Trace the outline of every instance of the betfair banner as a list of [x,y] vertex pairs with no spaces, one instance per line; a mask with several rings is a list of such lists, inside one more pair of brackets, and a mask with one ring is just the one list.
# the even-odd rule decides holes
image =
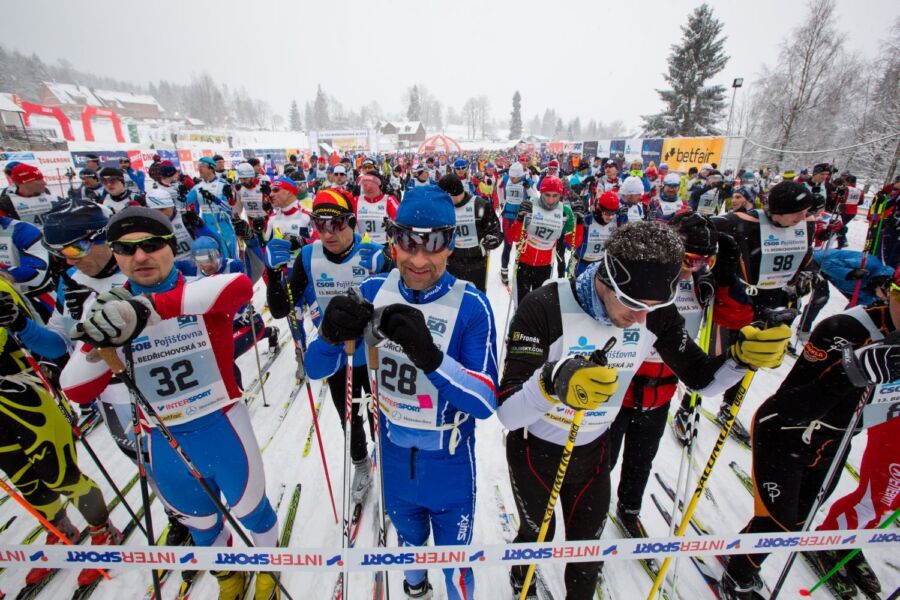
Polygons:
[[696,138],[665,138],[663,145],[663,155],[660,161],[667,163],[671,171],[686,172],[692,166],[699,168],[705,163],[716,163],[721,165],[725,139],[724,137],[698,137]]

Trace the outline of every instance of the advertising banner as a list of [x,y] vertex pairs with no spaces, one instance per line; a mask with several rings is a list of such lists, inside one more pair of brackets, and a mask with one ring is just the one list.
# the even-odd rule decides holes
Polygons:
[[641,146],[640,154],[644,165],[645,170],[651,162],[657,167],[658,167],[661,161],[662,150],[664,141],[662,138],[656,138],[652,139],[644,139]]
[[598,151],[598,141],[587,141],[583,142],[582,149],[582,155],[584,158],[589,160],[596,156]]
[[687,172],[691,166],[700,167],[705,163],[714,163],[721,164],[722,160],[725,137],[698,137],[696,138],[668,138],[664,139],[662,162],[666,162],[672,171]]
[[[69,152],[63,151],[50,151],[40,152],[0,152],[0,169],[5,168],[8,163],[13,161],[27,164],[40,169],[51,192],[61,195],[65,195],[69,184],[66,175],[67,170],[73,168],[72,158]],[[0,180],[0,185],[4,186],[8,183],[4,180]]]

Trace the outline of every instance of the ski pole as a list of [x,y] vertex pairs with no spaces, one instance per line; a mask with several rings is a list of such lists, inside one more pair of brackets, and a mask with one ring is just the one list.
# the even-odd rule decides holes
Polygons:
[[28,363],[35,372],[48,392],[54,399],[58,408],[72,429],[73,435],[76,440],[80,441],[88,454],[132,519],[145,535],[146,531],[140,520],[107,470],[101,462],[98,456],[83,434],[68,407],[67,400],[62,399],[56,389],[49,381],[39,364],[30,352],[16,335],[16,339]]
[[[856,548],[847,554],[819,580],[815,585],[810,588],[803,588],[799,590],[800,596],[808,596],[824,584],[846,564],[862,551],[860,548]],[[885,529],[895,522],[900,516],[900,509],[897,509],[889,516],[887,520],[880,524],[876,529]]]
[[[252,541],[226,506],[210,486],[171,431],[164,423],[153,405],[141,391],[127,371],[114,347],[97,348],[100,355],[114,373],[122,380],[146,414],[153,422],[167,443],[178,456],[181,461],[241,540],[250,548],[256,547]],[[276,574],[272,573],[275,582],[277,586],[289,600],[293,600],[292,596],[287,591]]]
[[[322,462],[336,525],[338,520],[336,509],[336,505],[333,494],[333,487],[331,481],[325,453],[317,418],[309,377],[305,377],[305,384],[307,391],[312,415],[313,425],[316,434]],[[290,285],[290,281],[286,280],[285,286],[290,306],[290,311],[288,317],[289,324],[294,330],[299,332],[300,325],[297,321],[293,296]],[[295,342],[295,343],[305,370],[305,348],[303,347],[302,338]]]
[[[146,536],[148,545],[152,546],[156,543],[152,523],[148,479],[143,448],[143,433],[141,429],[137,401],[132,393],[131,409],[132,417],[132,430],[135,442],[136,460],[139,472],[141,497],[145,512],[144,513],[146,527],[144,531]],[[158,569],[151,569],[151,575],[155,598],[161,598],[161,583]],[[124,380],[127,373],[123,370],[119,377]],[[111,348],[111,353],[115,355],[115,350]],[[130,353],[130,349],[126,349],[126,353]],[[107,364],[111,365],[110,361],[106,360]],[[104,354],[101,349],[101,357]]]
[[[333,489],[319,426],[310,382],[307,376],[305,383],[311,411],[313,424],[315,431],[322,461],[335,523],[338,524],[338,518],[336,510],[336,505],[333,493]],[[301,345],[300,349],[301,357],[305,365],[305,353]]]
[[[846,461],[846,457],[853,434],[858,424],[865,406],[873,393],[874,387],[870,385],[865,393],[860,394],[854,413],[847,427],[821,486],[800,531],[805,532],[811,529],[816,514],[830,492],[836,477],[842,467],[842,463]],[[771,592],[770,600],[776,599],[797,556],[796,552],[791,552]],[[843,348],[843,361],[846,365],[855,359],[850,346]]]
[[[345,550],[350,548],[350,533],[351,521],[350,514],[351,508],[350,489],[351,485],[350,476],[350,469],[351,425],[353,405],[352,399],[353,391],[353,357],[356,345],[355,340],[347,340],[344,345],[346,358],[346,378],[344,428],[344,461],[342,511],[343,523],[342,545]],[[341,572],[341,599],[348,599],[348,575]]]
[[[372,420],[373,433],[375,438],[376,470],[376,479],[380,501],[378,543],[378,547],[385,547],[387,543],[386,537],[385,498],[382,459],[382,445],[380,435],[380,405],[379,401],[377,377],[379,361],[379,348],[371,344],[368,348],[369,362],[369,367],[371,375],[371,388],[373,399],[369,415]],[[388,579],[389,571],[385,570],[378,575],[383,577],[383,582],[377,580],[376,585],[380,585],[381,591],[385,592],[386,598],[390,598]],[[381,593],[376,591],[376,598],[381,598]]]
[[[260,390],[262,397],[264,407],[270,407],[266,396],[264,375],[262,372],[260,356],[258,344],[257,330],[255,320],[256,313],[252,295],[247,307],[250,320],[251,333],[253,338],[253,346],[260,384]],[[249,260],[244,263],[249,267]],[[251,275],[248,272],[248,277]]]
[[[505,356],[506,343],[506,339],[512,318],[513,297],[517,290],[513,286],[517,286],[518,281],[518,269],[519,259],[521,252],[521,247],[524,242],[525,234],[525,225],[523,221],[519,238],[516,244],[516,256],[513,265],[512,277],[510,280],[510,296],[508,301],[507,312],[505,318],[504,332],[502,337],[504,354]],[[501,359],[500,364],[503,364]]]
[[[545,541],[554,512],[555,507],[574,448],[575,441],[583,419],[584,414],[583,410],[575,410],[566,442],[564,446],[560,460],[536,542],[541,543]],[[606,354],[614,346],[616,339],[610,337],[603,349],[594,353],[590,359],[597,364],[606,365]],[[536,563],[531,563],[528,567],[519,600],[526,600],[528,593],[536,568]]]
[[[753,380],[756,369],[750,368],[744,375],[733,402],[730,406],[727,420],[722,426],[720,433],[710,454],[703,472],[698,480],[690,502],[684,510],[680,524],[675,533],[676,538],[683,536],[695,511],[700,498],[703,494],[714,466],[729,435],[741,405]],[[780,309],[767,311],[766,322],[771,325],[788,322],[794,319],[797,314],[796,309]],[[661,565],[647,599],[652,600],[659,590],[668,569],[672,561],[672,557],[666,557]]]
[[[67,545],[73,546],[77,545],[64,534],[26,500],[4,480],[0,477],[0,488],[5,492],[41,523],[45,528],[56,536]],[[107,580],[111,580],[111,577],[104,569],[97,569]]]

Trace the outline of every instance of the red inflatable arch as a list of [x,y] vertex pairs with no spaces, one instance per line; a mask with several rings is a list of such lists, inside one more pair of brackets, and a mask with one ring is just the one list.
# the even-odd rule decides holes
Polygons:
[[84,133],[85,141],[95,141],[92,125],[92,120],[94,117],[107,118],[111,120],[113,125],[115,135],[117,142],[123,143],[126,141],[123,134],[121,126],[121,121],[117,113],[113,110],[87,105],[83,110],[81,116]]
[[54,118],[59,122],[64,139],[71,141],[75,140],[72,130],[70,121],[60,108],[56,107],[43,105],[21,100],[18,103],[23,110],[23,121],[26,126],[30,126],[30,119],[31,115],[49,116]]

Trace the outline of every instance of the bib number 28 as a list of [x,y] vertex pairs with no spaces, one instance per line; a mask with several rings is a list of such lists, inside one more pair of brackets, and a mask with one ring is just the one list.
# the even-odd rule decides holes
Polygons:
[[405,395],[415,395],[416,391],[416,368],[407,363],[399,363],[391,357],[385,356],[382,360],[381,376],[380,378],[382,387],[387,390],[393,392],[398,392]]

